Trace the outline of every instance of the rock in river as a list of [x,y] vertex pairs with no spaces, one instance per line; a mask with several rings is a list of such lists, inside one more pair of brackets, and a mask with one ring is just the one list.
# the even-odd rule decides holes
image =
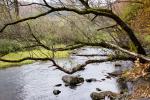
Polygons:
[[121,64],[119,63],[115,63],[115,67],[121,67]]
[[57,95],[61,93],[61,91],[59,90],[54,90],[53,93],[55,95]]
[[103,91],[99,88],[96,88],[97,91]]
[[99,92],[101,93],[94,92],[90,94],[92,95],[90,95],[92,99],[93,100],[102,100],[106,98],[104,97],[109,97],[110,99],[111,100],[116,100],[117,96],[117,94],[110,91],[106,91],[104,92]]
[[66,75],[62,77],[63,82],[67,85],[72,86],[76,86],[76,85],[84,82],[84,78],[77,76],[72,76]]
[[91,79],[86,79],[86,82],[90,82],[88,83],[93,82],[98,81],[94,78],[89,78]]
[[63,85],[61,84],[56,84],[55,87],[59,87]]
[[108,73],[109,76],[116,77],[120,76],[122,73],[122,71],[115,71],[111,73]]

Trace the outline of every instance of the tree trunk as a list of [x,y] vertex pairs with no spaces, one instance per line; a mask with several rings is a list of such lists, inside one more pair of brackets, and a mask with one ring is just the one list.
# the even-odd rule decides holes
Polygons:
[[114,14],[112,17],[120,26],[124,31],[126,31],[131,40],[137,49],[137,51],[139,54],[146,55],[146,53],[144,49],[139,41],[130,27],[122,20],[117,16]]

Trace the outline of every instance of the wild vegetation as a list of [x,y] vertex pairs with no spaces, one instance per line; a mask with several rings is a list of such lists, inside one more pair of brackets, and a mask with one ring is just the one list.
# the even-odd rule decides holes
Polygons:
[[[16,65],[26,64],[31,63],[34,61],[51,61],[56,68],[68,74],[72,74],[83,69],[87,65],[93,63],[98,63],[110,61],[123,60],[128,60],[135,61],[135,66],[131,69],[124,72],[121,77],[129,80],[133,80],[138,79],[142,77],[143,79],[149,77],[150,63],[150,23],[149,19],[150,17],[150,0],[118,0],[114,1],[104,0],[96,0],[98,1],[90,0],[54,0],[50,2],[43,0],[39,2],[30,2],[14,0],[2,0],[0,3],[0,64],[0,68],[9,67]],[[76,49],[80,48],[85,46],[94,46],[101,47],[114,50],[116,54],[109,55],[107,59],[93,60],[89,60],[82,64],[70,69],[65,68],[59,65],[55,62],[55,58],[59,58],[68,57],[70,51]],[[146,87],[148,91],[147,94],[149,93],[149,87]],[[149,98],[149,95],[144,96]]]

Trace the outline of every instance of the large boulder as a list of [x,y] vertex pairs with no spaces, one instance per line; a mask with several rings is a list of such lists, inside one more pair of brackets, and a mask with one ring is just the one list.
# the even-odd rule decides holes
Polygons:
[[109,99],[112,100],[116,100],[116,99],[118,95],[117,94],[110,91],[107,91],[103,92],[94,92],[90,94],[92,95],[90,95],[92,99],[93,100],[101,100],[105,99],[105,97],[111,98]]
[[71,86],[75,86],[79,84],[84,82],[84,78],[77,76],[72,76],[66,75],[62,77],[63,82],[67,85]]

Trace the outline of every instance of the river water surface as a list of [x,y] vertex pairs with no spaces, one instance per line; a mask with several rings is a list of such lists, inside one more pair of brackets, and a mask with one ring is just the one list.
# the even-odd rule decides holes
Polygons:
[[[106,62],[97,64],[93,64],[87,65],[87,66],[84,71],[81,71],[74,74],[75,75],[81,75],[79,76],[86,78],[84,79],[92,78],[96,78],[97,80],[106,79],[105,81],[99,81],[90,83],[84,82],[85,83],[72,89],[68,87],[65,87],[63,81],[61,80],[62,76],[67,74],[55,69],[55,67],[49,67],[53,64],[50,62],[37,62],[35,63],[11,68],[0,70],[0,100],[91,100],[90,95],[90,93],[96,91],[96,88],[100,88],[103,91],[111,91],[117,93],[120,91],[118,87],[118,85],[115,78],[107,79],[106,77],[107,73],[110,73],[116,70],[113,62]],[[58,59],[57,62],[60,65],[66,67],[74,66],[78,64],[82,64],[85,61],[89,59],[102,59],[107,58],[103,56],[99,57],[81,57],[73,55],[69,57],[71,58],[65,59]],[[108,54],[112,52],[110,50],[87,47],[84,47],[86,48],[81,48],[80,50],[76,50],[78,54]],[[54,95],[53,92],[54,89],[58,89],[62,92],[57,96]],[[123,61],[125,62],[119,62],[124,66],[126,66],[128,62]],[[62,84],[62,86],[60,87],[55,87],[56,84]]]

